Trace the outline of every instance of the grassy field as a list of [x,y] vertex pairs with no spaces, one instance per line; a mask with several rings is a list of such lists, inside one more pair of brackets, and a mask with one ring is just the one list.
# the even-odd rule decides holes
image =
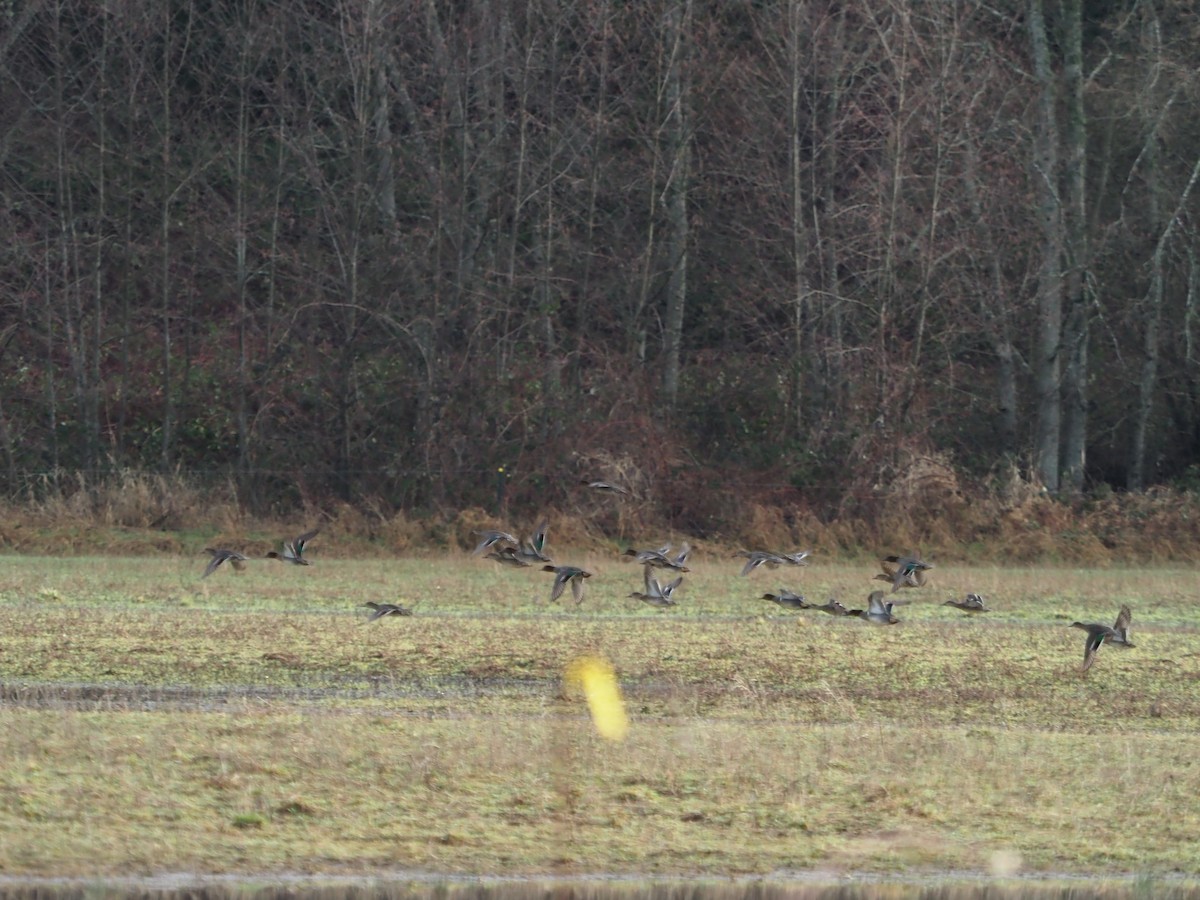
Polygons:
[[[738,560],[697,559],[674,608],[659,612],[626,596],[641,587],[640,569],[609,557],[575,559],[594,571],[583,605],[547,603],[552,576],[459,555],[387,561],[319,560],[306,569],[265,562],[199,579],[206,557],[84,558],[7,557],[0,570],[0,874],[107,876],[175,871],[340,873],[409,870],[477,874],[874,872],[1047,872],[1098,876],[1200,874],[1200,760],[1200,648],[1191,569],[935,569],[891,628],[809,612],[785,613],[759,596],[785,585],[821,602],[831,594],[860,607],[873,585],[871,563],[739,574]],[[561,684],[568,661],[589,652],[606,655],[618,673],[632,723],[627,740],[612,744],[595,735],[582,700]],[[1104,648],[1088,677],[1079,676],[1084,634],[1067,626],[1075,619],[1111,623],[1121,602],[1133,607],[1133,649]],[[415,603],[416,615],[365,624],[366,600]],[[984,594],[996,612],[973,618],[939,603],[970,590]]]

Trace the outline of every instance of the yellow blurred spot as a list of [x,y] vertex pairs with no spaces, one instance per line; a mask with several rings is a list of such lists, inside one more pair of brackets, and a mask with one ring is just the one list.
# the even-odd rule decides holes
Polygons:
[[1014,876],[1021,870],[1022,860],[1020,854],[1012,849],[1002,849],[992,853],[989,866],[992,876],[1005,878]]
[[602,657],[590,656],[579,658],[571,662],[566,669],[566,680],[568,684],[582,689],[589,706],[596,729],[605,738],[616,741],[623,740],[628,730],[628,722],[618,684],[612,666]]

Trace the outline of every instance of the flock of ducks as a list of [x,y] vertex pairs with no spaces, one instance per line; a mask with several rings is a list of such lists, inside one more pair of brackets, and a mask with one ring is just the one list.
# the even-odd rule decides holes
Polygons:
[[[319,528],[305,533],[292,540],[283,542],[281,551],[272,550],[266,554],[264,558],[278,560],[295,565],[310,565],[309,560],[303,557],[304,546],[319,533]],[[218,569],[223,563],[228,562],[235,570],[242,571],[249,558],[240,552],[225,548],[205,548],[204,552],[210,554],[211,558],[200,578],[206,578]]]
[[[280,551],[271,550],[262,558],[281,561],[288,564],[306,566],[311,565],[310,560],[304,557],[304,551],[308,543],[319,534],[320,529],[316,528],[302,534],[291,540],[284,540]],[[211,557],[200,577],[207,578],[223,564],[227,562],[237,571],[242,571],[250,558],[241,552],[226,548],[210,548],[203,549]],[[368,623],[387,616],[412,616],[413,610],[394,603],[380,603],[368,601],[364,606],[371,608],[372,612],[367,619]]]
[[[876,625],[894,625],[900,621],[894,614],[895,608],[910,601],[887,598],[890,593],[927,586],[927,572],[935,567],[912,553],[904,556],[892,555],[880,559],[880,572],[873,577],[891,585],[891,591],[875,590],[868,595],[866,609],[849,609],[834,597],[819,605],[785,588],[763,594],[761,598],[789,610],[812,610],[838,617],[857,617]],[[501,565],[517,568],[540,566],[541,571],[554,573],[549,600],[557,603],[569,584],[576,605],[584,600],[585,582],[593,573],[575,565],[555,565],[546,551],[547,523],[544,519],[527,538],[519,538],[506,531],[490,530],[475,533],[480,540],[472,555],[483,555]],[[654,549],[626,549],[623,556],[643,566],[643,590],[631,592],[628,596],[660,609],[678,605],[675,594],[683,582],[691,547],[686,541],[676,549],[669,543]],[[1123,604],[1113,626],[1075,621],[1069,626],[1087,632],[1082,673],[1090,670],[1102,645],[1133,648],[1128,634],[1132,616],[1129,606]],[[733,556],[746,559],[739,575],[748,576],[758,568],[807,567],[812,551],[779,552],[764,550],[740,550]],[[304,553],[307,544],[319,534],[319,527],[282,542],[282,550],[269,552],[263,557],[293,565],[311,565]],[[242,570],[250,557],[229,548],[204,548],[211,557],[200,578],[207,578],[227,561],[234,570]],[[414,610],[395,603],[368,602],[363,605],[371,609],[367,623],[389,616],[411,616]],[[992,611],[980,594],[968,593],[964,599],[951,599],[942,603],[972,615]],[[624,489],[607,482],[583,482],[592,489],[625,494]],[[670,581],[660,581],[656,569],[675,575]]]
[[[547,522],[542,521],[529,538],[519,539],[508,532],[493,530],[476,533],[481,539],[474,552],[501,564],[514,567],[528,567],[541,563],[541,570],[556,574],[549,597],[551,602],[558,601],[569,582],[576,604],[582,603],[584,595],[584,579],[592,577],[591,573],[577,566],[555,565],[545,551]],[[631,592],[628,596],[659,608],[677,606],[675,593],[682,583],[691,549],[686,541],[676,551],[670,543],[654,549],[628,549],[622,554],[643,566],[643,590]],[[814,610],[841,617],[857,617],[873,624],[892,625],[900,621],[894,614],[894,609],[908,600],[889,600],[883,589],[869,593],[866,609],[849,609],[833,597],[823,604],[810,603],[805,597],[782,587],[777,593],[763,593],[762,598],[790,610]],[[935,567],[914,554],[886,556],[880,560],[881,571],[873,578],[891,585],[891,594],[903,589],[926,587],[928,571]],[[1087,672],[1093,664],[1097,652],[1105,642],[1117,646],[1132,647],[1128,634],[1132,611],[1123,605],[1114,626],[1077,622],[1071,625],[1088,633],[1082,672]],[[790,566],[808,566],[811,551],[780,552],[764,550],[740,550],[734,556],[746,559],[740,573],[744,577],[761,567],[772,570]],[[973,615],[992,611],[979,593],[969,593],[962,599],[949,599],[942,604]],[[624,492],[609,482],[585,482],[592,489]],[[669,581],[660,581],[655,569],[679,574]]]

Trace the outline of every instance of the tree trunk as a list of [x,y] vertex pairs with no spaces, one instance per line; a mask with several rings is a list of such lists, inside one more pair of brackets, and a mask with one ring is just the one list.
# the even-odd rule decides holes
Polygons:
[[160,315],[162,366],[160,375],[162,398],[160,462],[163,469],[168,471],[174,460],[174,447],[175,407],[172,378],[173,358],[172,337],[170,239],[170,210],[174,193],[171,188],[172,169],[171,116],[172,82],[172,15],[168,14],[164,16],[165,44],[161,69],[163,117],[161,144],[160,215]]
[[687,290],[689,231],[687,195],[689,186],[690,148],[688,104],[688,49],[693,0],[673,0],[668,11],[668,39],[671,44],[666,75],[666,127],[669,169],[666,188],[669,237],[668,283],[664,327],[663,400],[668,409],[674,409],[679,387],[683,323]]
[[58,421],[59,415],[56,379],[59,369],[59,364],[56,358],[55,319],[51,298],[54,294],[51,272],[50,252],[53,242],[47,233],[44,244],[46,257],[43,269],[43,287],[45,340],[46,344],[45,371],[46,410],[49,440],[49,458],[47,462],[56,485],[60,463],[60,457]]
[[[517,277],[518,252],[525,229],[524,218],[527,189],[526,181],[529,164],[529,131],[530,117],[527,113],[531,83],[534,79],[531,69],[532,45],[532,35],[529,39],[531,45],[526,51],[521,69],[520,82],[516,97],[517,107],[515,116],[517,128],[516,157],[510,168],[512,194],[506,268],[506,292],[500,304],[502,308],[498,351],[496,355],[496,377],[502,381],[507,375],[513,345],[510,322],[513,315],[515,300],[521,292]],[[546,341],[553,335],[552,323]]]
[[[555,182],[551,172],[547,172],[546,183],[541,187],[544,198],[544,211],[539,264],[538,287],[544,360],[543,438],[549,441],[563,429],[561,364],[556,328],[561,305],[555,268],[557,261],[556,241],[560,228],[557,218]],[[558,91],[552,88],[547,111],[547,131],[554,135],[559,128],[557,100]],[[550,39],[548,83],[556,86],[558,61],[557,30]]]
[[1200,311],[1200,262],[1194,240],[1188,240],[1185,244],[1185,254],[1187,261],[1187,285],[1183,323],[1184,353],[1184,378],[1190,423],[1189,447],[1195,457],[1195,448],[1200,447],[1200,416],[1196,413],[1200,405],[1200,384],[1196,375],[1200,369],[1195,331],[1195,323]]
[[107,158],[109,151],[105,118],[109,112],[107,105],[110,17],[106,11],[102,11],[103,22],[99,58],[97,116],[97,187],[93,266],[93,320],[91,332],[90,364],[86,426],[93,460],[99,461],[101,441],[100,434],[101,365],[106,297],[104,286],[105,252],[107,244],[108,190],[106,175]]
[[[4,458],[5,484],[5,493],[10,497],[15,497],[18,489],[18,472],[15,458],[13,436],[3,404],[3,392],[0,392],[0,449],[3,453]],[[9,344],[17,330],[17,323],[11,323],[0,332],[0,366],[4,365],[4,359]]]
[[374,152],[376,173],[375,196],[384,229],[390,239],[397,223],[397,206],[395,186],[395,166],[391,122],[392,96],[389,86],[388,68],[390,53],[385,50],[386,30],[380,0],[368,0],[366,13],[368,37],[367,49],[371,71],[368,77],[374,88],[373,133],[372,148]]
[[[1151,279],[1144,305],[1143,359],[1141,366],[1129,481],[1131,489],[1140,490],[1144,488],[1146,471],[1146,448],[1148,425],[1153,409],[1159,359],[1159,339],[1163,294],[1163,269],[1165,252],[1176,226],[1185,212],[1190,195],[1200,177],[1200,155],[1195,162],[1189,179],[1170,217],[1163,226],[1150,261]],[[1156,188],[1158,179],[1156,173],[1151,180],[1152,190]],[[1153,165],[1153,172],[1157,173],[1157,165]]]
[[[1159,339],[1163,293],[1163,261],[1161,249],[1156,247],[1150,263],[1150,283],[1142,305],[1142,325],[1143,329],[1142,356],[1138,381],[1137,404],[1135,410],[1133,435],[1127,483],[1129,490],[1144,491],[1146,471],[1146,448],[1148,424],[1153,412],[1154,391],[1160,354]],[[1149,224],[1156,230],[1162,226],[1158,199],[1161,188],[1161,172],[1158,164],[1157,133],[1156,128],[1148,139],[1143,158],[1145,165]]]
[[1089,309],[1086,274],[1089,266],[1085,199],[1086,123],[1083,95],[1082,46],[1082,0],[1067,0],[1063,4],[1064,28],[1065,136],[1063,227],[1067,263],[1065,285],[1067,307],[1062,342],[1065,359],[1063,374],[1063,415],[1061,439],[1061,488],[1067,493],[1078,496],[1082,491],[1086,464]]
[[81,238],[76,226],[77,218],[72,162],[75,156],[68,148],[68,121],[70,114],[63,84],[77,74],[67,71],[69,53],[64,46],[66,39],[62,32],[63,6],[56,3],[54,11],[54,74],[56,185],[55,205],[58,222],[58,262],[61,282],[57,294],[62,298],[62,322],[74,402],[75,434],[70,461],[90,475],[95,465],[97,437],[91,425],[90,405],[88,328],[83,306]]
[[237,340],[238,346],[236,404],[235,410],[238,446],[236,463],[240,496],[250,491],[249,469],[250,465],[248,335],[249,322],[248,299],[248,218],[246,197],[247,163],[247,148],[249,140],[248,57],[251,39],[245,35],[239,57],[237,127],[234,151],[234,252],[235,278],[238,302]]
[[1037,111],[1033,135],[1033,177],[1038,200],[1036,214],[1040,239],[1040,260],[1037,277],[1037,320],[1033,372],[1036,401],[1034,459],[1035,472],[1047,490],[1057,493],[1059,486],[1059,448],[1061,421],[1060,377],[1062,294],[1060,265],[1062,244],[1061,219],[1056,188],[1058,171],[1055,79],[1051,68],[1042,0],[1029,0],[1029,23],[1034,73],[1038,90]]
[[978,178],[978,153],[974,134],[968,134],[965,148],[963,181],[975,226],[980,236],[981,253],[987,260],[988,289],[980,292],[980,317],[985,325],[987,338],[996,356],[996,397],[997,407],[996,426],[999,448],[1004,457],[1011,458],[1017,448],[1018,397],[1017,376],[1017,356],[1013,345],[1010,306],[1006,301],[1001,252],[984,211],[982,199],[983,191]]
[[[817,123],[821,136],[816,142],[815,172],[819,183],[813,188],[814,204],[812,225],[822,271],[816,318],[823,323],[823,366],[817,369],[817,359],[813,360],[813,387],[822,392],[822,411],[825,416],[843,414],[849,404],[850,386],[844,363],[846,305],[842,298],[841,266],[842,262],[834,224],[838,207],[837,188],[841,156],[839,144],[835,137],[842,110],[843,83],[846,78],[845,45],[847,6],[843,4],[837,9],[835,22],[830,39],[832,49],[827,78],[828,85],[823,102],[817,108]],[[814,201],[819,193],[820,203]]]
[[801,117],[804,88],[801,57],[802,19],[803,8],[800,0],[789,0],[787,9],[788,21],[788,50],[790,83],[789,104],[789,167],[791,194],[791,250],[793,327],[790,404],[792,408],[789,420],[795,439],[801,441],[805,432],[805,385],[806,357],[812,356],[811,313],[811,292],[808,274],[808,235],[805,221],[802,164]]
[[598,202],[602,187],[601,180],[603,171],[601,155],[607,127],[609,62],[610,58],[611,0],[603,0],[594,7],[601,45],[599,67],[595,82],[595,106],[590,115],[591,127],[588,140],[588,178],[584,244],[585,250],[579,290],[576,300],[575,349],[580,350],[587,339],[592,302],[592,284],[597,228]]

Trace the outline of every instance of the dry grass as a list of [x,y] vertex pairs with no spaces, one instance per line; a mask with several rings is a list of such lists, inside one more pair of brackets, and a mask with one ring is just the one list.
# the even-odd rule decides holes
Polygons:
[[[392,561],[322,561],[304,569],[260,562],[199,581],[203,558],[10,558],[0,581],[0,872],[63,875],[195,871],[367,872],[402,868],[464,873],[768,873],[798,869],[868,872],[988,871],[995,862],[1019,858],[1021,871],[1200,874],[1193,734],[1200,728],[1200,643],[1193,625],[1192,572],[1166,569],[1002,569],[941,566],[892,629],[812,614],[782,615],[758,595],[785,584],[819,600],[834,593],[850,604],[873,587],[868,567],[824,566],[739,578],[736,560],[700,558],[674,610],[652,611],[625,596],[639,585],[639,571],[607,555],[562,554],[595,570],[584,605],[548,606],[549,574],[504,569],[461,555]],[[603,743],[559,682],[567,660],[597,650],[614,661],[634,725],[623,745]],[[1083,640],[1071,620],[1110,621],[1122,601],[1134,606],[1135,650],[1105,650],[1088,678],[1078,676]],[[414,617],[362,625],[366,599],[417,603]],[[937,603],[971,589],[985,594],[997,612],[975,620]]]
[[[1061,503],[1011,469],[999,473],[987,484],[963,480],[945,455],[887,444],[876,466],[839,491],[809,493],[790,485],[787,472],[750,474],[699,469],[660,442],[651,429],[638,432],[649,442],[636,457],[599,450],[576,454],[575,469],[546,475],[558,489],[552,505],[543,506],[544,482],[526,483],[513,497],[515,513],[500,517],[478,508],[448,509],[417,516],[368,497],[355,506],[338,501],[308,508],[283,522],[246,516],[233,482],[200,486],[181,475],[122,470],[100,478],[64,473],[35,485],[21,503],[0,508],[0,546],[25,553],[68,554],[95,552],[130,555],[185,552],[214,541],[261,546],[319,523],[335,540],[326,545],[328,555],[359,558],[404,553],[471,549],[479,528],[500,527],[529,531],[537,520],[548,519],[556,541],[606,554],[646,535],[703,535],[708,546],[728,551],[740,546],[817,549],[825,559],[855,560],[880,548],[916,549],[954,561],[1085,565],[1192,563],[1200,558],[1200,494],[1163,487],[1140,494],[1099,493],[1074,501]],[[601,494],[578,485],[580,476],[608,478],[631,488],[628,495]]]
[[1194,742],[1186,736],[1041,734],[959,728],[929,729],[870,724],[836,726],[639,719],[625,744],[605,744],[564,703],[547,699],[542,716],[475,714],[427,719],[383,713],[343,716],[281,711],[249,704],[220,713],[56,712],[4,709],[4,870],[63,874],[287,869],[311,872],[399,867],[455,873],[692,872],[762,873],[816,867],[840,871],[987,870],[996,853],[1019,853],[1027,870],[1197,872],[1195,795],[1200,779],[1189,762]]

